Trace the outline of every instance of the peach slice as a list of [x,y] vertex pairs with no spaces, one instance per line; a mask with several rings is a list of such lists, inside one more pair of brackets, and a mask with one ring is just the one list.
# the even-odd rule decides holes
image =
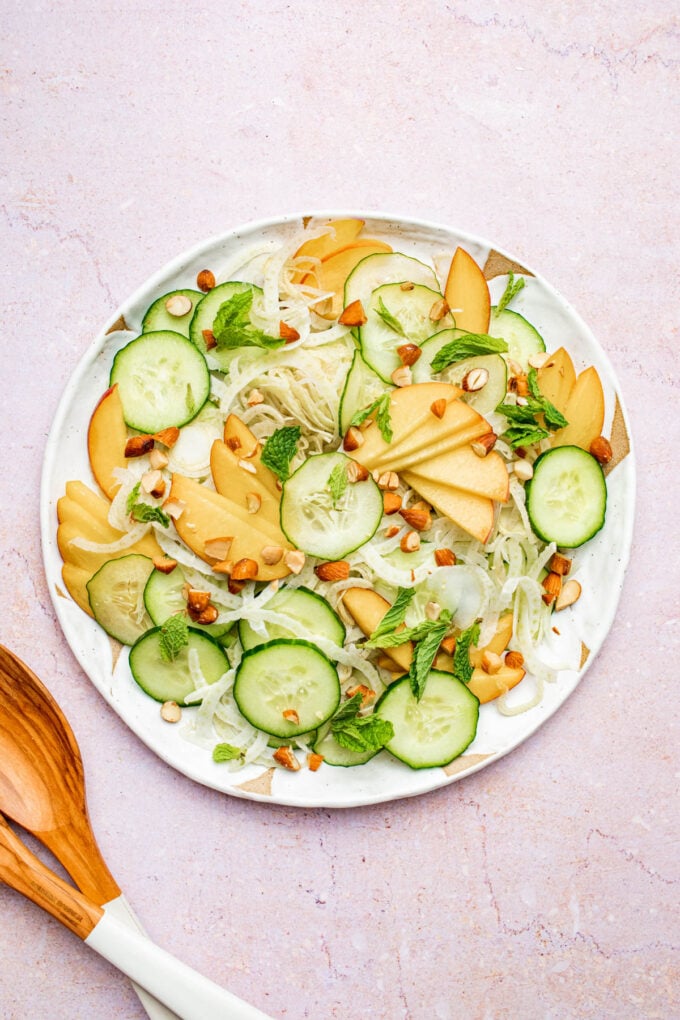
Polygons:
[[470,658],[471,664],[475,667],[481,667],[484,652],[488,651],[500,655],[505,651],[512,637],[513,629],[513,613],[508,613],[499,618],[495,634],[487,644],[481,648],[471,647],[470,652]]
[[266,520],[278,529],[280,506],[280,492],[275,497],[258,476],[256,466],[252,465],[256,473],[250,471],[251,465],[250,461],[242,459],[223,442],[216,439],[211,449],[210,464],[213,480],[218,493],[236,502],[244,509],[249,510],[249,497],[257,496],[260,504],[258,511],[252,512],[253,522],[256,526],[260,520]]
[[87,436],[87,447],[91,470],[98,485],[111,501],[120,485],[113,475],[114,468],[127,467],[127,461],[124,455],[128,432],[123,416],[122,403],[117,384],[107,390],[100,399],[90,419]]
[[344,299],[344,288],[346,279],[359,262],[370,255],[381,253],[391,253],[393,249],[385,243],[372,239],[366,239],[357,242],[323,260],[315,270],[304,277],[302,282],[315,286],[324,291],[332,292],[332,297],[316,304],[315,309],[324,319],[335,320],[342,311]]
[[485,543],[490,538],[495,522],[495,505],[493,500],[443,484],[413,477],[407,470],[401,473],[404,481],[414,489],[437,510],[479,541]]
[[[369,637],[376,629],[390,607],[390,603],[371,588],[347,588],[342,597],[342,603],[365,635]],[[407,671],[410,667],[413,651],[413,643],[409,641],[401,645],[384,649],[384,653],[400,668]]]
[[576,381],[576,374],[571,357],[565,349],[561,347],[553,353],[537,372],[537,381],[541,394],[563,413],[572,390]]
[[500,502],[507,502],[509,495],[509,475],[503,458],[495,451],[491,451],[483,458],[474,453],[470,446],[466,445],[420,462],[408,471],[414,477],[414,485],[417,489],[420,479],[429,482],[443,483]]
[[360,219],[345,219],[332,221],[327,224],[326,232],[303,243],[295,254],[295,258],[306,256],[314,258],[323,259],[350,245],[356,240],[364,225],[364,221]]
[[444,295],[455,321],[456,327],[474,333],[488,333],[490,318],[490,297],[488,285],[482,270],[471,256],[465,249],[458,247],[454,254],[445,287]]
[[525,675],[525,670],[521,668],[513,668],[503,665],[497,673],[490,674],[479,668],[474,669],[472,678],[467,686],[477,697],[482,704],[493,700],[518,685]]
[[226,445],[233,450],[238,458],[246,460],[254,465],[257,477],[275,498],[280,498],[276,475],[265,465],[261,463],[260,444],[256,437],[240,418],[232,413],[226,418],[224,430],[224,440]]
[[604,393],[599,375],[592,365],[579,375],[566,403],[563,413],[569,424],[554,434],[553,446],[576,445],[588,451],[593,440],[601,435],[604,421],[605,407]]

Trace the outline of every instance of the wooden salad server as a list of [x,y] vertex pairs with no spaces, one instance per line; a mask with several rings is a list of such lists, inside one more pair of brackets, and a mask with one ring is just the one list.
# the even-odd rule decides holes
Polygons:
[[[42,842],[69,873],[88,903],[88,910],[105,908],[107,917],[114,917],[142,936],[143,931],[106,864],[97,844],[90,824],[86,800],[84,770],[78,745],[64,714],[41,681],[19,658],[0,644],[0,811]],[[171,1020],[175,1015],[147,992],[143,980],[136,990],[150,1020]],[[231,997],[233,1004],[228,1015],[234,1018],[264,1017],[261,1013]],[[5,824],[4,831],[14,835]]]

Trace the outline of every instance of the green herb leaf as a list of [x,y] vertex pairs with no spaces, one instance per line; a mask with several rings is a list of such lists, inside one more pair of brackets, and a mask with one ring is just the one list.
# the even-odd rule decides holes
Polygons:
[[409,680],[412,692],[416,700],[420,700],[424,691],[427,678],[440,645],[446,634],[450,624],[450,612],[442,611],[438,620],[433,622],[431,627],[427,634],[416,644],[409,672]]
[[456,640],[456,645],[453,657],[453,671],[456,678],[465,683],[469,683],[473,674],[473,667],[470,661],[470,647],[477,642],[479,638],[480,628],[479,624],[475,623],[461,633]]
[[[512,425],[501,435],[512,447],[531,445],[549,437],[550,431],[564,427],[569,423],[552,403],[542,396],[538,385],[536,369],[531,368],[527,376],[528,387],[530,395],[523,404],[501,404],[495,409],[504,414]],[[543,415],[543,424],[538,418]]]
[[508,352],[508,345],[503,339],[492,337],[486,334],[477,334],[469,333],[448,343],[438,351],[433,360],[431,366],[432,372],[436,373],[440,372],[449,365],[469,357],[497,353]]
[[170,517],[161,510],[160,507],[150,505],[139,500],[140,488],[140,481],[133,488],[129,494],[126,501],[126,510],[133,520],[142,523],[156,522],[167,528],[170,523]]
[[388,391],[366,408],[356,413],[351,420],[350,426],[359,427],[372,413],[376,412],[376,422],[383,438],[385,442],[390,443],[393,437],[390,414],[390,392]]
[[267,349],[278,349],[286,343],[284,339],[270,336],[251,323],[251,311],[254,293],[251,287],[242,292],[235,294],[220,305],[214,320],[212,330],[218,351],[247,346],[251,346]]
[[540,402],[546,425],[553,430],[568,426],[568,422],[555,406],[541,394],[538,382],[537,370],[531,367],[527,376],[528,386],[531,394],[536,401]]
[[384,635],[393,631],[404,622],[406,611],[415,593],[414,588],[399,588],[395,601],[391,607],[389,608],[377,627],[370,636],[370,641],[378,639]]
[[373,714],[361,717],[357,715],[362,705],[362,693],[357,693],[340,707],[331,721],[331,731],[338,744],[347,749],[359,753],[372,750],[379,750],[392,739],[394,732],[391,722],[381,719]]
[[496,308],[497,313],[503,311],[507,306],[525,285],[525,281],[524,277],[520,277],[515,281],[514,275],[511,271],[508,275],[508,279],[505,290]]
[[219,763],[231,761],[243,756],[243,751],[239,748],[227,743],[219,743],[213,748],[212,757],[214,762]]
[[348,485],[348,478],[347,465],[344,461],[334,467],[331,472],[327,483],[327,487],[330,492],[333,504],[333,508],[336,509],[337,504],[342,497],[346,490]]
[[188,626],[186,619],[182,613],[169,617],[161,627],[159,637],[159,643],[161,659],[165,662],[173,661],[177,656],[183,647],[187,646],[189,641]]
[[398,318],[387,309],[381,296],[379,296],[378,305],[375,310],[385,324],[391,329],[402,337],[407,337],[404,328]]
[[301,426],[284,426],[277,430],[266,440],[261,453],[261,462],[276,474],[280,481],[285,482],[289,476],[290,463],[297,452],[297,446],[301,433]]

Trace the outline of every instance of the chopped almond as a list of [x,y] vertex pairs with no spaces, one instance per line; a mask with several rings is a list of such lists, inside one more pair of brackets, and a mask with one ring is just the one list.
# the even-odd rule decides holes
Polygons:
[[209,625],[215,623],[219,614],[217,608],[211,604],[204,610],[194,618],[194,622],[203,625]]
[[452,566],[456,564],[456,556],[452,549],[445,548],[435,549],[434,555],[436,566]]
[[301,767],[297,758],[289,746],[282,746],[273,752],[273,758],[281,765],[285,768],[292,771],[298,771]]
[[456,638],[453,636],[448,636],[443,639],[440,645],[441,650],[450,655],[454,654],[456,646]]
[[417,345],[412,343],[409,343],[398,346],[397,353],[403,365],[409,367],[416,363],[422,355],[422,349]]
[[524,658],[521,652],[512,650],[506,653],[504,662],[507,667],[513,669],[523,668],[524,662]]
[[255,560],[248,558],[242,558],[235,563],[231,575],[232,579],[237,581],[244,580],[252,580],[256,578],[259,570],[259,566]]
[[387,471],[379,475],[377,483],[382,490],[396,491],[398,488],[400,483],[398,474],[393,471]]
[[283,554],[283,548],[279,546],[266,546],[261,549],[260,555],[263,562],[268,565],[274,565],[282,560]]
[[485,457],[488,453],[494,447],[497,440],[497,435],[493,432],[488,432],[471,443],[471,447],[476,454],[481,457]]
[[568,558],[557,552],[553,554],[550,560],[549,567],[550,570],[563,576],[567,575],[571,569],[572,561]]
[[206,609],[210,603],[210,593],[205,591],[200,590],[189,587],[186,593],[186,598],[188,609],[199,613]]
[[246,583],[246,581],[236,580],[230,577],[228,583],[228,589],[229,593],[235,595],[240,593],[244,587]]
[[428,530],[431,526],[432,520],[430,512],[426,510],[418,509],[412,507],[403,509],[400,512],[402,517],[410,527],[418,531]]
[[386,491],[383,494],[384,513],[387,515],[392,515],[400,510],[402,505],[402,500],[401,496],[394,492]]
[[430,409],[433,415],[439,419],[442,419],[446,411],[447,406],[447,402],[445,398],[441,398],[436,400],[431,404]]
[[309,752],[307,755],[307,763],[309,770],[314,772],[319,769],[324,760],[323,756],[315,752]]
[[395,386],[400,387],[410,386],[412,383],[412,376],[411,369],[405,365],[401,365],[391,373],[391,379]]
[[338,321],[341,325],[345,325],[351,327],[356,327],[364,325],[367,321],[366,313],[360,300],[356,300],[346,307],[339,316]]
[[166,701],[161,705],[160,713],[163,720],[169,723],[176,723],[180,721],[182,713],[180,706],[174,701]]
[[387,539],[391,538],[395,536],[399,533],[400,529],[397,525],[392,525],[385,529],[384,536]]
[[159,557],[155,557],[151,560],[155,569],[164,574],[171,574],[178,565],[178,561],[167,556],[161,556]]
[[319,580],[331,582],[348,579],[350,571],[350,564],[346,561],[333,561],[320,564],[313,569]]
[[429,312],[429,316],[430,320],[437,322],[446,316],[450,310],[450,308],[446,300],[443,298],[435,302],[432,306]]
[[400,545],[401,550],[405,553],[409,553],[417,551],[420,547],[420,537],[417,531],[410,531],[405,534],[401,540]]
[[556,600],[560,594],[562,587],[562,576],[552,570],[542,582],[545,590],[542,598],[546,605],[551,606]]
[[347,476],[349,483],[354,484],[368,479],[369,475],[369,470],[355,460],[351,460],[347,467]]
[[160,470],[165,467],[166,467],[169,462],[168,457],[164,452],[159,449],[154,447],[149,454],[149,462],[152,469],[156,470]]
[[153,435],[153,439],[159,442],[168,448],[174,446],[179,438],[180,430],[177,426],[172,426],[159,431]]
[[286,709],[282,712],[283,718],[290,722],[294,723],[295,725],[299,725],[299,714],[295,709],[291,708],[290,709]]
[[217,342],[214,335],[213,331],[209,329],[202,330],[202,334],[205,344],[207,352],[208,351],[213,349],[217,346]]
[[207,269],[202,269],[197,275],[197,285],[200,290],[206,293],[214,288],[216,284],[214,273]]
[[300,334],[298,330],[281,320],[280,322],[279,331],[280,338],[285,340],[286,344],[292,343],[300,339]]
[[229,554],[233,540],[233,536],[227,536],[225,537],[217,537],[206,541],[203,548],[206,555],[211,558],[221,561],[226,560]]
[[360,693],[362,697],[362,707],[364,707],[372,702],[376,696],[376,692],[364,684],[360,684],[347,689],[346,696],[350,699]]
[[258,493],[252,492],[246,493],[246,506],[249,514],[255,514],[259,512],[262,504],[262,498]]
[[362,431],[358,428],[354,426],[350,426],[344,438],[343,445],[344,450],[348,452],[352,452],[360,447],[365,441]]
[[305,554],[299,550],[289,550],[284,555],[284,562],[293,574],[299,574],[303,568],[305,563]]
[[127,458],[133,458],[146,455],[153,449],[154,443],[154,437],[151,435],[135,435],[128,439],[125,446],[124,455]]
[[191,299],[185,295],[179,294],[174,294],[166,300],[165,307],[169,315],[176,317],[182,317],[188,314],[193,307]]
[[581,584],[573,578],[564,583],[562,589],[557,598],[555,604],[555,610],[560,611],[574,604],[580,598],[582,591]]
[[499,672],[503,663],[501,657],[496,653],[487,649],[483,652],[482,659],[482,669],[487,673],[492,675]]
[[160,470],[155,469],[147,472],[142,476],[140,484],[142,489],[147,493],[155,498],[160,498],[164,495],[166,487],[166,482],[162,475]]
[[590,454],[603,466],[607,465],[612,460],[613,452],[610,442],[603,436],[599,436],[592,441],[589,448]]

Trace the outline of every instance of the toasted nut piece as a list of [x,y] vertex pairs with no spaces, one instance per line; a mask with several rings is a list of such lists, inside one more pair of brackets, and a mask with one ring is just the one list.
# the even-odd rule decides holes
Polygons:
[[217,344],[213,331],[209,329],[203,329],[202,334],[206,347],[208,351],[215,348]]
[[521,652],[515,650],[506,652],[504,663],[509,668],[515,669],[522,668],[524,664],[524,658]]
[[355,300],[343,310],[338,319],[339,324],[352,327],[361,326],[367,322],[367,316],[360,300]]
[[264,403],[264,396],[258,389],[254,388],[248,395],[246,403],[248,407],[256,406]]
[[284,555],[284,562],[293,574],[299,574],[303,568],[305,563],[305,554],[299,550],[289,550]]
[[163,510],[174,520],[178,519],[182,514],[186,507],[186,503],[182,500],[173,498],[165,501],[162,505]]
[[192,301],[186,295],[176,294],[166,300],[165,307],[168,313],[174,317],[181,317],[188,314],[191,310],[193,306]]
[[344,438],[343,445],[344,451],[351,452],[359,448],[365,441],[362,431],[358,428],[354,426],[350,426]]
[[472,369],[466,373],[461,382],[462,389],[467,392],[476,392],[482,389],[487,384],[489,377],[489,373],[486,368],[478,367]]
[[413,290],[415,286],[413,282],[409,281],[405,281],[400,285],[400,289],[405,292]]
[[369,470],[356,461],[351,460],[347,466],[347,478],[349,483],[354,484],[368,479],[369,475]]
[[216,280],[213,272],[205,268],[198,273],[196,282],[199,289],[206,293],[215,287]]
[[307,763],[309,770],[314,772],[319,769],[324,760],[323,756],[315,752],[309,752],[307,755]]
[[567,575],[570,571],[572,564],[572,560],[557,552],[552,555],[549,564],[549,568],[550,570],[563,576]]
[[420,537],[417,531],[409,531],[401,538],[400,547],[403,552],[408,553],[416,551],[420,548]]
[[238,460],[238,467],[252,474],[257,474],[257,470],[255,465],[249,461],[242,458]]
[[233,536],[225,536],[223,537],[215,537],[204,542],[204,551],[207,556],[221,561],[227,559],[233,542]]
[[395,386],[400,387],[409,386],[412,382],[412,374],[410,368],[405,365],[403,365],[395,369],[391,374],[391,379]]
[[262,498],[258,493],[252,492],[246,493],[246,506],[249,514],[255,514],[260,510],[262,503]]
[[212,571],[219,574],[231,575],[234,566],[233,560],[227,559],[223,559],[212,564],[211,567]]
[[377,484],[382,490],[395,491],[399,488],[399,478],[396,472],[392,471],[388,471],[380,474],[377,480]]
[[497,435],[493,432],[488,432],[470,444],[472,449],[478,456],[485,457],[490,450],[494,447],[497,440]]
[[157,498],[162,497],[165,491],[166,484],[160,470],[151,470],[144,473],[140,481],[140,485],[143,491]]
[[231,575],[232,579],[237,580],[252,580],[256,578],[259,570],[258,562],[249,558],[242,558],[235,563]]
[[186,593],[186,598],[188,609],[199,613],[206,609],[210,603],[210,593],[205,591],[200,590],[189,587]]
[[178,561],[167,556],[162,556],[158,557],[155,557],[151,560],[155,569],[164,574],[170,574],[178,566]]
[[180,706],[174,701],[166,701],[161,705],[160,713],[163,720],[169,723],[176,723],[180,721],[182,713]]
[[385,491],[383,495],[384,513],[387,515],[391,515],[399,511],[402,505],[402,498],[396,493],[389,491]]
[[395,536],[399,533],[400,529],[397,525],[392,525],[385,529],[384,536],[387,539],[391,538]]
[[273,758],[281,765],[285,768],[292,771],[298,771],[301,767],[297,758],[289,746],[281,746],[273,754]]
[[240,593],[243,589],[245,587],[246,581],[236,580],[229,576],[228,587],[229,593],[234,595]]
[[430,600],[425,607],[425,614],[428,620],[432,621],[436,621],[439,617],[441,613],[441,604]]
[[542,597],[546,605],[551,606],[555,602],[561,591],[562,587],[562,576],[555,572],[551,571],[542,582],[545,592]]
[[328,562],[320,564],[313,569],[318,578],[323,581],[335,581],[344,580],[349,577],[350,570],[350,566],[349,562],[340,560]]
[[376,692],[364,684],[360,684],[347,689],[346,694],[347,698],[350,699],[360,693],[362,697],[362,707],[364,707],[372,702],[376,696]]
[[446,316],[450,310],[450,308],[446,300],[443,298],[435,302],[432,306],[429,312],[429,317],[431,321],[437,322]]
[[173,426],[164,429],[154,434],[153,437],[156,441],[169,448],[175,445],[175,444],[179,438],[180,432],[178,427]]
[[545,363],[549,360],[550,356],[547,352],[536,352],[528,356],[527,362],[529,366],[538,369],[542,368]]
[[239,438],[235,436],[229,436],[225,441],[225,445],[234,452],[241,448],[242,444]]
[[152,469],[159,470],[165,467],[169,463],[168,456],[158,448],[154,447],[149,454],[149,462]]
[[135,435],[128,439],[125,446],[124,455],[127,458],[132,458],[142,456],[150,452],[154,445],[154,437],[150,435]]
[[440,548],[435,550],[434,555],[436,566],[452,566],[456,564],[456,556],[452,549],[445,548]]
[[508,391],[515,393],[519,396],[524,397],[529,396],[528,377],[523,371],[510,377],[508,381]]
[[482,669],[489,674],[494,674],[499,672],[503,664],[503,661],[499,655],[493,651],[485,650],[482,656]]
[[282,320],[280,322],[279,332],[280,338],[285,340],[286,344],[292,343],[300,339],[300,335],[299,331],[289,325]]
[[612,460],[613,452],[611,445],[607,439],[603,436],[599,436],[590,444],[589,451],[592,456],[602,465],[606,465]]
[[446,654],[453,655],[456,647],[456,638],[453,636],[448,636],[443,639],[440,645],[440,649],[446,653]]
[[418,345],[410,343],[401,345],[397,349],[397,353],[403,365],[409,367],[416,363],[422,354],[422,350]]
[[580,583],[574,579],[570,579],[563,584],[562,589],[555,602],[555,610],[560,611],[574,604],[580,597],[582,593],[582,588]]
[[429,511],[412,507],[402,509],[400,513],[402,517],[410,527],[418,531],[428,530],[432,524],[432,518]]
[[209,625],[214,623],[218,618],[219,613],[216,607],[211,604],[195,618],[195,622],[202,625]]
[[442,419],[446,411],[447,405],[447,399],[441,398],[434,401],[430,406],[430,410],[433,415],[439,419]]
[[291,708],[283,711],[282,715],[284,719],[297,725],[299,724],[299,714],[295,709]]
[[521,459],[514,463],[514,474],[519,480],[525,482],[531,479],[534,473],[532,464],[527,460]]
[[522,366],[515,360],[511,358],[507,358],[506,361],[508,370],[512,375],[516,376],[522,374],[523,370]]
[[266,546],[261,549],[260,555],[263,562],[268,565],[274,565],[280,561],[283,555],[283,548],[279,546]]

